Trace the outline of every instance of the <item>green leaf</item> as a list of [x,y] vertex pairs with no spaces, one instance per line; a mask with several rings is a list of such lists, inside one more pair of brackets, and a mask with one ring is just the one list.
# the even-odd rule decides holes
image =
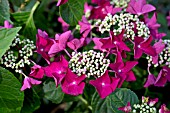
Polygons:
[[23,12],[19,12],[13,13],[11,15],[14,20],[15,21],[17,25],[23,26],[23,34],[24,36],[33,40],[35,40],[37,31],[34,23],[33,16],[34,13],[36,9],[40,3],[41,2],[37,1],[30,12],[25,12],[27,11]]
[[11,14],[12,19],[16,22],[16,24],[20,26],[25,25],[29,17],[31,12],[25,12],[27,11],[23,12],[16,12]]
[[32,89],[26,90],[25,90],[24,94],[25,92],[25,97],[22,110],[21,109],[21,113],[32,113],[39,108],[41,103],[39,97],[33,88]]
[[138,103],[138,98],[135,93],[128,89],[124,88],[121,88],[116,90],[115,91],[104,99],[101,99],[97,92],[95,93],[94,94],[92,99],[92,103],[93,113],[123,113],[123,112],[118,110],[119,106],[120,107],[126,106],[129,101],[131,104],[132,105],[136,103]]
[[12,42],[21,28],[22,27],[16,27],[18,28],[4,29],[0,29],[0,59],[10,47],[10,46],[12,43]]
[[33,16],[34,13],[36,9],[40,3],[38,0],[33,7],[30,13],[28,20],[27,19],[26,24],[23,32],[25,37],[26,36],[28,37],[26,38],[30,38],[34,40],[35,40],[35,37],[37,32],[35,31],[37,31],[34,23]]
[[84,4],[86,0],[70,0],[65,4],[60,6],[59,8],[60,14],[64,21],[72,26],[75,26],[82,17],[84,8]]
[[10,17],[10,13],[9,9],[10,11],[9,4],[8,0],[0,0],[0,24],[3,24],[4,21],[7,20],[11,22]]
[[20,113],[21,108],[23,104],[24,97],[24,93],[20,91],[21,85],[21,84],[18,80],[12,73],[5,69],[1,67],[0,68],[0,111],[4,113]]
[[59,103],[63,100],[64,96],[64,92],[63,94],[61,87],[59,85],[56,89],[56,85],[55,82],[50,81],[49,83],[44,83],[43,89],[45,94],[45,98],[46,98],[54,103],[58,104]]

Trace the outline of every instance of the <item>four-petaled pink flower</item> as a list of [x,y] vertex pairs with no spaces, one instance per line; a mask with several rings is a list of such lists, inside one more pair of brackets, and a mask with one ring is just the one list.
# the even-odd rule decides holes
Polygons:
[[46,76],[51,77],[53,77],[55,81],[57,87],[60,82],[61,84],[61,82],[64,78],[67,72],[68,65],[68,61],[63,57],[65,56],[60,56],[58,60],[59,61],[53,62],[48,66],[44,68],[44,69]]
[[44,69],[39,65],[35,64],[32,68],[31,66],[31,71],[29,75],[30,76],[31,76],[38,79],[42,79],[44,75]]
[[149,75],[145,83],[144,87],[150,87],[148,86],[153,85],[159,87],[164,87],[164,86],[168,80],[170,83],[170,68],[166,66],[164,66],[160,71],[157,77],[156,77],[152,74]]
[[170,83],[170,68],[166,66],[164,66],[158,75],[158,77],[157,77],[155,82],[154,85],[154,86],[163,87],[166,83],[168,80]]
[[78,22],[80,26],[80,33],[84,36],[82,37],[86,38],[92,29],[92,26],[91,25],[87,20],[85,16],[83,16],[82,19],[83,20]]
[[165,48],[165,44],[163,44],[163,41],[161,39],[153,45],[153,47],[155,50],[157,55],[153,57],[152,58],[153,64],[154,64],[158,63],[158,59],[159,55],[163,50]]
[[89,83],[94,86],[97,90],[99,94],[102,99],[105,98],[114,91],[117,87],[119,82],[119,78],[110,77],[108,74],[108,71],[106,71],[105,74],[95,80],[90,80],[90,82]]
[[63,57],[65,56],[60,56],[58,61],[53,62],[48,66],[44,67],[44,69],[46,76],[51,77],[53,77],[53,73],[60,74],[66,73],[66,71],[68,67],[68,61]]
[[134,52],[134,58],[137,59],[141,57],[143,53],[145,53],[153,57],[157,55],[156,52],[156,51],[151,45],[152,39],[151,35],[149,38],[145,40],[141,37],[135,37]]
[[23,83],[23,85],[21,89],[21,91],[23,91],[28,88],[31,88],[33,86],[31,85],[36,85],[41,84],[41,81],[36,80],[32,78],[25,76]]
[[67,41],[67,46],[71,49],[75,51],[78,51],[76,50],[83,46],[86,39],[87,38],[83,38],[77,39],[76,38],[72,40],[68,42]]
[[105,39],[100,39],[100,40],[103,44],[102,48],[106,49],[111,48],[109,49],[114,48],[115,48],[119,51],[121,52],[124,51],[130,51],[129,47],[127,46],[123,40],[124,30],[120,33],[120,34],[115,36],[113,32],[111,30],[110,33],[110,37]]
[[[95,45],[93,48],[104,52],[104,51],[108,51],[106,49],[102,48],[103,44],[100,40],[102,38],[98,38],[97,37],[93,38],[93,41]],[[104,38],[102,39],[106,39],[108,38]]]
[[121,87],[124,81],[124,80],[129,81],[135,81],[136,79],[135,75],[134,75],[133,71],[130,70],[134,67],[134,66],[138,64],[138,62],[136,61],[128,61],[124,63],[122,62],[111,63],[110,66],[111,69],[115,72],[115,76],[120,78],[120,81],[118,87]]
[[167,35],[164,33],[159,33],[158,30],[159,26],[160,28],[160,24],[157,23],[157,19],[156,14],[155,12],[150,20],[147,16],[147,18],[145,18],[146,24],[148,27],[150,31],[151,37],[152,35],[154,39],[160,39],[165,36]]
[[157,9],[153,6],[149,4],[146,4],[146,0],[131,0],[128,6],[126,11],[130,13],[140,15],[148,13],[155,10]]
[[48,37],[48,35],[45,31],[41,31],[39,28],[38,33],[36,36],[37,40],[36,41],[36,48],[37,48],[36,52],[40,54],[41,56],[42,54],[42,57],[46,60],[49,65],[50,63],[50,57],[48,53],[50,49],[53,44],[53,43],[52,39]]
[[155,81],[156,81],[156,77],[152,74],[148,75],[148,77],[144,85],[145,88],[151,86],[149,85],[154,85]]
[[61,83],[61,87],[63,92],[67,94],[73,95],[77,96],[75,95],[79,95],[82,94],[85,86],[85,83],[82,81],[87,77],[84,75],[78,76],[71,71],[72,70],[68,68],[67,71],[67,72],[64,78]]
[[57,53],[66,49],[67,42],[71,35],[71,31],[67,31],[65,32],[60,35],[56,34],[55,36],[55,40],[53,40],[54,44],[53,44],[48,52],[49,55],[52,56],[53,56]]

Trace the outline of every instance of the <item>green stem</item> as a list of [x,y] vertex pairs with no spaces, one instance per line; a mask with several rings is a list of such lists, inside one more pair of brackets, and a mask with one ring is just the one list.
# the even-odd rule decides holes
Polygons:
[[85,104],[86,104],[89,109],[92,110],[92,108],[89,104],[88,106],[88,102],[81,96],[78,96],[79,99]]
[[40,3],[41,2],[37,1],[31,10],[31,14],[29,15],[33,16],[33,14]]
[[145,90],[144,96],[146,96],[149,90],[148,89],[147,87]]

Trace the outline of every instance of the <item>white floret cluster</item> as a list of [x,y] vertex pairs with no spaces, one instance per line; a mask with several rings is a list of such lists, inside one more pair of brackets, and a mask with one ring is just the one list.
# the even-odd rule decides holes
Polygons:
[[[146,38],[148,38],[150,36],[150,32],[148,27],[146,26],[144,22],[140,21],[137,15],[133,15],[128,13],[123,13],[112,15],[108,13],[106,17],[105,17],[103,21],[100,21],[100,20],[96,22],[96,25],[100,26],[99,27],[99,31],[103,34],[104,32],[108,32],[113,31],[114,35],[117,35],[121,33],[123,29],[124,31],[125,29],[124,37],[125,39],[129,38],[133,40],[134,40],[135,36]],[[135,27],[137,32],[135,34]]]
[[155,103],[149,102],[149,98],[145,97],[143,97],[142,102],[141,104],[134,104],[133,107],[132,113],[157,113],[156,107],[154,107]]
[[94,50],[89,50],[91,51],[86,51],[82,53],[78,52],[78,53],[73,52],[72,55],[72,57],[70,61],[69,62],[69,66],[72,70],[72,72],[75,72],[78,76],[82,76],[80,75],[85,74],[87,78],[88,77],[92,76],[99,77],[103,75],[107,69],[110,63],[110,60],[105,58],[103,53],[92,51]]
[[165,65],[170,67],[170,40],[163,40],[164,45],[165,43],[165,48],[163,50],[159,55],[158,58],[158,62],[155,64],[153,63],[152,58],[153,57],[149,56],[146,57],[148,61],[148,66],[151,67],[149,66],[154,65],[154,67],[157,67],[161,65]]
[[22,68],[26,65],[24,64],[30,65],[29,56],[30,58],[33,54],[33,50],[37,47],[35,47],[34,42],[29,39],[25,39],[21,40],[20,38],[15,38],[11,46],[10,45],[10,50],[7,51],[3,56],[1,60],[1,64],[2,64],[7,67],[14,69],[17,73],[21,73],[22,72]]

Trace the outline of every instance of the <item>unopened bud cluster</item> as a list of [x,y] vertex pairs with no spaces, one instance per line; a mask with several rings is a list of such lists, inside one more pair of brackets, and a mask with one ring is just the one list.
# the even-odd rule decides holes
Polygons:
[[147,101],[142,101],[142,104],[134,104],[133,107],[132,113],[157,113],[156,107],[154,107],[154,104],[148,104],[148,100],[145,96],[146,100]]
[[[145,22],[141,22],[138,17],[137,15],[133,15],[128,13],[119,13],[121,14],[116,14],[112,16],[111,14],[108,14],[104,19],[102,22],[97,22],[96,25],[99,24],[100,24],[99,26],[99,30],[101,33],[113,31],[115,36],[116,35],[117,35],[121,33],[123,29],[124,31],[125,29],[124,38],[129,38],[133,40],[134,40],[135,35],[136,36],[140,37],[147,38],[150,36],[150,32],[148,27],[143,23]],[[137,33],[135,33],[134,29],[135,27],[136,24]]]
[[9,68],[15,69],[16,72],[20,73],[22,72],[22,68],[26,65],[24,64],[30,65],[29,56],[30,58],[33,54],[33,50],[36,48],[32,40],[31,42],[29,39],[26,39],[20,40],[20,38],[15,38],[11,46],[10,45],[10,50],[7,51],[3,56],[1,60],[1,64],[5,65],[7,67],[11,67]]
[[128,4],[130,1],[131,0],[112,0],[111,4],[112,3],[115,7],[127,8]]
[[163,40],[164,44],[165,44],[165,48],[163,50],[159,55],[158,57],[158,61],[157,64],[153,64],[152,59],[152,57],[151,56],[147,56],[148,64],[148,66],[154,65],[154,67],[160,66],[161,65],[165,65],[170,67],[170,40]]
[[87,78],[88,77],[92,76],[99,77],[103,75],[107,69],[110,63],[110,60],[105,58],[103,53],[92,51],[94,50],[89,50],[91,51],[87,51],[82,53],[78,52],[78,53],[73,52],[72,55],[72,57],[70,61],[69,62],[69,66],[72,70],[74,72],[78,75],[81,76],[83,74],[85,74]]

